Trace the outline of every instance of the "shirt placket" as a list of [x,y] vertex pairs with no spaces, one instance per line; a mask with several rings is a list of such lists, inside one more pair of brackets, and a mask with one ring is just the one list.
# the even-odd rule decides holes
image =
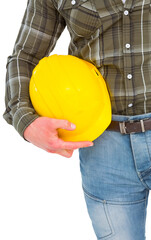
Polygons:
[[125,88],[126,94],[126,104],[127,114],[131,114],[133,105],[132,97],[130,97],[130,93],[132,96],[133,84],[133,80],[132,67],[131,48],[132,48],[131,43],[131,22],[130,24],[131,19],[130,14],[132,14],[132,1],[130,0],[126,0],[126,1],[123,7],[123,55],[124,73]]

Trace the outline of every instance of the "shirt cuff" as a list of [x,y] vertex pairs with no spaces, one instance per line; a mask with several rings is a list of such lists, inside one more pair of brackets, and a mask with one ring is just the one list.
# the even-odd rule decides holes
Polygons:
[[[21,136],[23,139],[27,141],[24,137],[24,132],[27,127],[36,119],[39,117],[41,117],[36,113],[35,113],[34,109],[26,107],[22,107],[24,108],[19,108],[15,113],[13,117],[12,124],[17,131]],[[11,123],[8,118],[7,116],[7,120],[4,114],[3,116],[4,118],[7,122],[11,124]]]

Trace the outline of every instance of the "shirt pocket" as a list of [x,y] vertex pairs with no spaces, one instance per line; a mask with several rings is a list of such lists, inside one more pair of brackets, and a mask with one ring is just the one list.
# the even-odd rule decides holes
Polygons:
[[140,0],[136,2],[132,7],[131,11],[134,13],[136,12],[137,15],[137,12],[141,12],[143,9],[143,13],[144,11],[149,13],[151,6],[151,0],[147,0],[143,3],[145,4],[143,4],[142,0]]
[[80,37],[84,37],[86,38],[91,36],[101,25],[101,20],[98,13],[92,0],[65,0],[61,7],[59,9],[65,20],[67,25],[68,29],[78,36]]

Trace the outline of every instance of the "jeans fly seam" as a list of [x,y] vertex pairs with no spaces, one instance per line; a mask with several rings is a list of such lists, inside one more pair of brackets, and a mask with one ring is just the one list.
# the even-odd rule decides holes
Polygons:
[[130,138],[131,142],[130,140],[132,151],[132,153],[134,161],[136,171],[137,175],[143,186],[149,190],[148,186],[146,184],[143,180],[140,174],[140,173],[137,168],[136,162],[135,155],[132,142],[131,135],[130,133]]
[[[151,167],[149,167],[149,168],[141,172],[141,174],[144,174],[148,172],[151,170]],[[146,175],[144,175],[144,176],[145,176]]]
[[148,169],[142,172],[139,173],[142,175],[143,179],[144,178],[151,175],[151,168],[148,168]]
[[146,134],[144,132],[145,136],[145,139],[147,147],[149,158],[150,156],[150,161],[151,159],[151,155],[150,155],[148,143],[146,138]]

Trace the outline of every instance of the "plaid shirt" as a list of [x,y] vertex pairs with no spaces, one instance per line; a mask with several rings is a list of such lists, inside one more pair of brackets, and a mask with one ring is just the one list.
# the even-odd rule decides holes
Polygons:
[[8,123],[13,125],[23,138],[24,129],[34,120],[39,117],[33,108],[29,96],[29,83],[33,69],[38,63],[40,59],[50,54],[66,25],[71,37],[68,54],[73,55],[86,60],[94,64],[98,69],[106,81],[110,96],[112,105],[112,113],[120,115],[136,115],[151,112],[151,0],[128,0],[124,3],[120,0],[28,0],[27,6],[17,38],[14,47],[12,55],[8,57],[7,65],[6,84],[6,99],[5,97],[6,107],[4,117]]

